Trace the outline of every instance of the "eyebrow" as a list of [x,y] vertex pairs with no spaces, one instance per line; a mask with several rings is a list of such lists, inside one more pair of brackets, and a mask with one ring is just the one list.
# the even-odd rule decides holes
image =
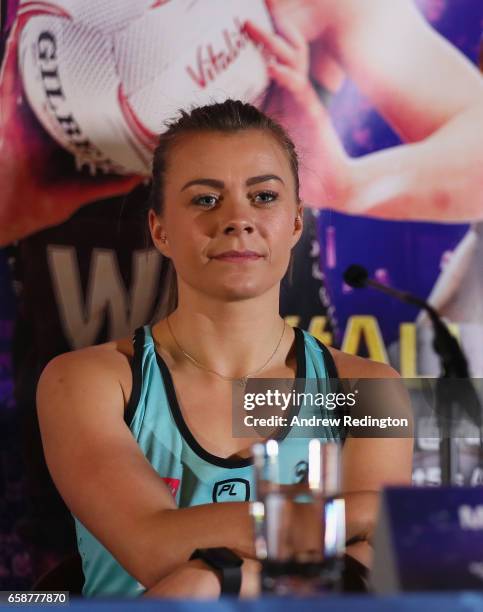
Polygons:
[[[205,185],[221,189],[225,187],[225,183],[221,180],[208,178],[198,178],[189,181],[182,187],[181,191],[182,191],[193,185]],[[263,182],[270,180],[275,180],[279,181],[283,184],[285,184],[283,180],[279,176],[272,174],[268,174],[264,175],[261,175],[248,178],[245,183],[247,187],[258,183]]]

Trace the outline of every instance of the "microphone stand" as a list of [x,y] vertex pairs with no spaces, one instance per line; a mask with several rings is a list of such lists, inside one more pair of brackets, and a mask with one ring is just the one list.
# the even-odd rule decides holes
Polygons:
[[[436,408],[439,428],[441,436],[439,448],[441,467],[441,478],[443,486],[454,484],[457,471],[457,449],[451,436],[456,411],[459,407],[475,423],[479,430],[480,448],[479,456],[481,464],[483,453],[482,422],[478,395],[470,379],[467,361],[460,344],[452,334],[435,309],[425,301],[409,293],[388,287],[367,277],[367,273],[361,266],[351,266],[344,275],[346,282],[350,279],[349,284],[354,287],[370,286],[396,298],[404,302],[412,304],[425,310],[428,314],[433,326],[434,332],[433,348],[440,358],[441,372],[436,384]],[[460,384],[450,384],[451,380],[461,380]]]
[[[423,303],[433,325],[434,333],[433,348],[439,356],[441,365],[441,373],[436,383],[436,407],[441,437],[439,447],[441,467],[441,479],[443,485],[455,484],[458,465],[457,449],[452,435],[453,425],[457,416],[458,407],[467,413],[478,426],[480,439],[480,462],[482,453],[481,420],[478,397],[470,379],[467,361],[458,341],[449,331],[437,312],[429,304]],[[448,380],[454,380],[452,385]],[[460,380],[459,385],[456,380]]]

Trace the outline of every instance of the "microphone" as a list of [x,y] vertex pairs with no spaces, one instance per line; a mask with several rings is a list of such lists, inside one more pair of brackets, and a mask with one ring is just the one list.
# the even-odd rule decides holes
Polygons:
[[425,301],[407,292],[401,291],[390,287],[370,278],[366,269],[360,265],[354,264],[348,267],[344,273],[343,277],[346,284],[354,288],[363,288],[369,286],[389,295],[399,300],[422,308],[428,312],[432,316],[440,317],[436,311]]
[[433,346],[440,357],[444,374],[448,378],[469,378],[468,366],[467,361],[457,340],[450,332],[435,309],[424,300],[407,292],[392,288],[370,278],[366,269],[360,265],[352,264],[346,270],[343,276],[345,283],[354,288],[371,287],[389,295],[403,302],[408,303],[423,309],[427,312],[432,322],[435,332]]

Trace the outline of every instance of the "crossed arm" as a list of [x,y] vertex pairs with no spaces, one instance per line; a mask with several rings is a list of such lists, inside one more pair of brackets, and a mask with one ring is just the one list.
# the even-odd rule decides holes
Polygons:
[[[54,481],[69,508],[131,575],[148,589],[148,594],[218,595],[219,586],[216,576],[198,561],[187,562],[194,548],[227,546],[248,560],[244,575],[245,594],[252,592],[253,575],[256,571],[251,520],[246,502],[202,505],[188,508],[178,508],[164,483],[144,456],[123,420],[124,394],[119,381],[120,368],[129,368],[126,357],[100,345],[60,356],[51,361],[41,376],[37,396],[38,413],[46,460]],[[389,440],[391,445],[371,444],[370,440],[349,440],[344,451],[344,489],[346,493],[348,538],[359,537],[361,542],[354,546],[354,556],[364,563],[369,563],[368,546],[377,510],[377,493],[384,482],[407,482],[410,477],[411,454],[406,441]],[[394,454],[398,461],[387,462],[388,453]],[[136,494],[131,490],[135,482]]]

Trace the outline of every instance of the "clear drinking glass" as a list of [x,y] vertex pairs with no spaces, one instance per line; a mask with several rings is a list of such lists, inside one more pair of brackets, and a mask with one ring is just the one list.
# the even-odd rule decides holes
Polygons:
[[305,457],[294,464],[294,449],[288,443],[280,444],[274,440],[255,444],[252,448],[254,460],[256,491],[256,499],[251,506],[251,513],[254,521],[256,554],[262,565],[262,591],[277,594],[309,595],[339,589],[345,545],[345,511],[344,500],[336,495],[340,492],[341,460],[340,445],[315,439],[309,440],[297,439],[297,456]]

